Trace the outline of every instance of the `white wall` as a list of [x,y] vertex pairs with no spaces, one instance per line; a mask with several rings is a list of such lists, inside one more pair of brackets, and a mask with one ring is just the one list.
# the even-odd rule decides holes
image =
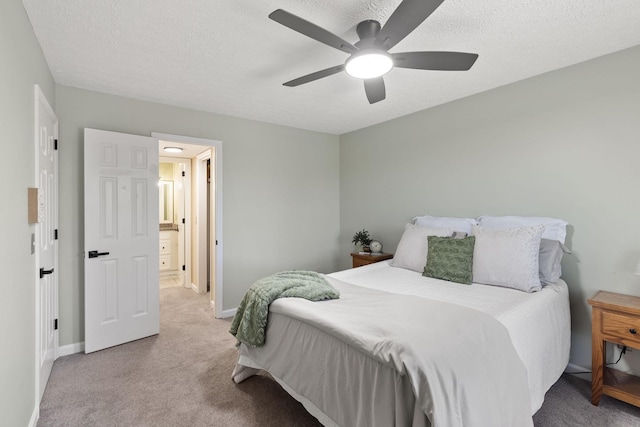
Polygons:
[[[483,214],[537,215],[563,218],[571,222],[567,243],[574,253],[563,260],[563,276],[570,288],[573,330],[571,361],[582,366],[591,366],[590,308],[586,302],[598,289],[640,295],[640,277],[632,275],[640,256],[640,199],[637,188],[640,178],[640,46],[630,49],[341,136],[340,153],[341,267],[348,267],[351,236],[355,231],[366,228],[384,243],[386,250],[394,251],[405,224],[414,216],[423,214],[476,217]],[[635,357],[638,351],[625,358],[640,368]]]
[[50,104],[54,105],[54,83],[21,2],[17,0],[2,0],[0,4],[0,120],[2,126],[2,154],[4,161],[0,173],[2,209],[0,215],[3,226],[0,248],[0,265],[3,276],[0,287],[0,323],[3,327],[0,357],[0,423],[9,426],[27,426],[36,407],[35,375],[35,258],[30,251],[30,237],[36,227],[27,225],[27,187],[36,187],[34,165],[34,84],[39,84]]
[[83,218],[83,192],[82,179],[83,145],[82,128],[87,127],[148,136],[152,131],[219,140],[223,141],[223,186],[224,310],[236,307],[249,286],[260,277],[287,269],[310,269],[328,272],[336,269],[339,252],[339,136],[307,131],[136,100],[56,85],[56,106],[60,124],[59,164],[60,168],[60,345],[84,341]]

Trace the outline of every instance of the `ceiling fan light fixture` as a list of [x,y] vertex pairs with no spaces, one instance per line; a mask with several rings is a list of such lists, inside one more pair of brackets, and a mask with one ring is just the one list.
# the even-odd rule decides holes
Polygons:
[[345,63],[345,71],[351,76],[356,78],[365,79],[373,78],[382,76],[390,71],[393,67],[393,61],[390,55],[383,51],[377,50],[369,51],[363,50],[351,56]]
[[437,52],[419,51],[388,54],[388,52],[425,21],[439,6],[444,0],[431,1],[421,0],[402,0],[389,17],[383,27],[376,20],[365,20],[356,25],[356,32],[360,40],[353,44],[317,25],[280,8],[269,14],[269,18],[299,33],[326,45],[350,55],[344,64],[323,69],[283,83],[284,86],[293,87],[312,82],[344,71],[350,76],[363,80],[366,95],[370,105],[385,99],[386,93],[385,84],[382,76],[395,67],[422,70],[453,71],[468,71],[479,57],[475,53],[441,51]]

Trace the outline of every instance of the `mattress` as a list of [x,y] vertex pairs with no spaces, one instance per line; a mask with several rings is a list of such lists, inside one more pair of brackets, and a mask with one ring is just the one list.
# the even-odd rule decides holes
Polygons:
[[[254,349],[241,345],[239,360],[234,379],[238,381],[253,373],[252,369],[266,369],[295,398],[302,402],[310,413],[326,425],[429,425],[429,421],[418,410],[406,378],[384,369],[352,349],[299,321],[277,313],[271,313],[267,333],[267,344],[264,348]],[[567,285],[563,282],[543,287],[542,291],[530,294],[511,289],[475,284],[468,286],[424,277],[413,271],[392,267],[385,261],[354,269],[333,273],[330,277],[362,287],[456,304],[486,313],[506,327],[517,354],[525,366],[532,414],[542,405],[545,393],[561,375],[568,362],[570,337],[570,323]],[[360,384],[360,395],[356,396],[358,411],[353,410],[354,398],[347,402],[339,389],[349,374],[356,378],[376,378],[364,387]],[[330,385],[329,391],[317,388],[318,380]],[[303,337],[308,348],[298,349],[299,339],[294,337]],[[297,359],[283,358],[283,352],[299,354]],[[312,373],[302,379],[301,372]],[[321,408],[313,402],[322,402]]]

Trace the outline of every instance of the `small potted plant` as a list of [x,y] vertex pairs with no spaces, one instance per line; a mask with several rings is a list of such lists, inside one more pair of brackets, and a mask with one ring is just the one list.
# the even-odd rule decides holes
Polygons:
[[367,230],[364,229],[355,233],[351,242],[355,245],[362,245],[362,251],[366,252],[370,252],[369,246],[372,240]]

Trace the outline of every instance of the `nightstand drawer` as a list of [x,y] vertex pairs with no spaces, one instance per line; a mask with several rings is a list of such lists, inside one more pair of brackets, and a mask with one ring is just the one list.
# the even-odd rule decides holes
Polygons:
[[354,268],[370,264],[371,262],[370,260],[366,260],[361,258],[354,258],[352,264],[353,268]]
[[631,316],[614,312],[603,310],[602,314],[601,333],[607,336],[617,338],[621,340],[628,341],[640,344],[640,319],[636,316]]
[[357,252],[351,253],[352,259],[352,267],[354,268],[367,265],[378,262],[394,258],[393,257],[393,254],[387,253],[379,253],[374,255],[370,254],[361,254]]

